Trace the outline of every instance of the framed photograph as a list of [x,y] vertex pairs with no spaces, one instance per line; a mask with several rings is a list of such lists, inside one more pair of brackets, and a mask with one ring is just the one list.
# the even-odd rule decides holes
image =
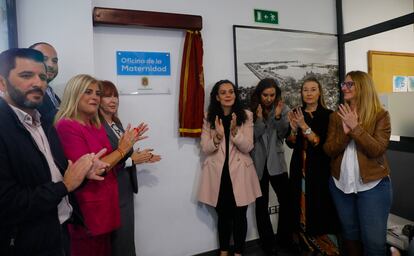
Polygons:
[[17,33],[16,10],[16,5],[15,0],[0,0],[0,52],[1,52],[10,48],[17,47]]
[[378,93],[380,94],[396,92],[403,92],[412,91],[412,78],[414,75],[414,53],[393,52],[379,51],[372,51],[368,51],[368,72],[372,77]]
[[407,92],[408,90],[408,77],[406,76],[394,76],[393,79],[393,92]]
[[296,107],[301,105],[300,88],[303,80],[311,76],[316,77],[322,84],[326,103],[330,109],[335,109],[339,101],[338,70],[338,47],[337,36],[332,34],[293,30],[269,28],[233,25],[236,84],[240,89],[243,101],[248,104],[251,92],[260,80],[266,78],[274,78],[279,82],[282,92],[282,96],[285,103],[290,107]]

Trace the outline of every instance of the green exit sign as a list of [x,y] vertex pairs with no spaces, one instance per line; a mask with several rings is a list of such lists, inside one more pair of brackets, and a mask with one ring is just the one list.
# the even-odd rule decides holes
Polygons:
[[265,23],[274,24],[278,24],[278,12],[274,11],[264,10],[254,9],[254,12],[255,22]]

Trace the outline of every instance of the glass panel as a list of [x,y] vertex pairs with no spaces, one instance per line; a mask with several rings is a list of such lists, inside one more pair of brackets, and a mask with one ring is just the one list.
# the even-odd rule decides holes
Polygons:
[[8,22],[7,17],[7,13],[6,0],[0,0],[0,52],[1,52],[9,48],[8,32],[8,28],[7,24]]

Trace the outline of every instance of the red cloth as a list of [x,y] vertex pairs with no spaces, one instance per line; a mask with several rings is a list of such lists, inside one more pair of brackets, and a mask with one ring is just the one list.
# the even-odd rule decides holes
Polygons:
[[111,233],[107,233],[102,235],[90,236],[87,229],[81,226],[77,225],[70,225],[69,223],[68,227],[71,238],[71,250],[70,248],[71,256],[111,256]]
[[181,73],[180,89],[179,108],[179,132],[181,137],[200,137],[203,122],[204,108],[204,85],[203,62],[203,45],[201,35],[199,31],[187,31],[184,46]]

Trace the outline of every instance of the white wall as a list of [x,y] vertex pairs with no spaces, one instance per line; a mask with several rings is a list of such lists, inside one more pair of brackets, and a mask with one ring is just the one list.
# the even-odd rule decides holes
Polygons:
[[[171,1],[165,0],[143,0],[139,1],[117,0],[68,0],[18,0],[19,42],[21,46],[26,46],[36,41],[47,41],[55,45],[59,53],[61,70],[56,82],[57,87],[63,88],[63,83],[76,73],[94,73],[101,78],[116,80],[113,61],[106,59],[109,40],[118,40],[121,47],[129,40],[138,40],[154,32],[139,30],[142,34],[133,34],[131,29],[131,35],[114,36],[117,32],[116,28],[92,28],[91,14],[93,6],[134,9],[199,15],[203,16],[204,64],[206,92],[207,96],[213,83],[226,77],[234,81],[234,66],[232,24],[243,25],[264,26],[253,22],[253,8],[278,10],[280,24],[272,27],[332,33],[336,33],[335,5],[333,0],[294,0],[288,1],[276,0],[248,0],[244,1],[232,0],[221,1],[217,0],[204,1],[182,0]],[[138,175],[140,190],[135,202],[136,216],[136,241],[138,255],[144,256],[159,255],[191,255],[218,248],[215,227],[214,211],[198,204],[195,198],[200,167],[200,152],[197,139],[179,138],[177,134],[178,90],[179,86],[178,69],[172,66],[172,91],[171,95],[121,96],[120,116],[124,123],[130,122],[135,123],[144,120],[150,124],[150,139],[142,142],[142,147],[152,146],[163,155],[163,160],[155,165],[142,167]],[[174,45],[183,44],[177,33],[163,30],[153,30],[175,42],[170,51],[182,52]],[[249,227],[247,240],[258,238],[251,207],[248,213]],[[179,66],[181,57],[171,60]],[[154,47],[162,47],[162,42],[154,42]]]
[[[145,0],[141,1],[119,0],[96,0],[92,2],[94,6],[144,10],[177,13],[199,15],[203,16],[203,28],[202,32],[204,45],[204,61],[205,83],[210,86],[215,82],[226,77],[234,80],[234,60],[233,51],[232,28],[233,24],[241,25],[264,26],[254,22],[253,9],[262,9],[277,10],[279,13],[279,25],[274,27],[295,29],[331,33],[336,33],[336,27],[335,8],[334,1],[330,0],[307,1],[301,0],[286,1],[264,0],[255,1],[251,0],[245,1],[232,0],[222,1],[218,0],[202,1],[180,0],[171,1],[161,0]],[[318,10],[317,14],[308,12],[315,9]]]
[[[343,0],[344,33],[348,33],[360,29],[377,24],[381,22],[402,16],[413,12],[414,0],[366,0],[362,1],[358,0]],[[346,57],[346,71],[357,70],[368,71],[367,62],[367,51],[370,50],[400,52],[414,52],[414,25],[410,25],[401,28],[350,42],[345,45]]]
[[64,86],[69,79],[75,75],[81,73],[92,74],[94,70],[93,55],[93,31],[91,13],[91,2],[83,0],[73,0],[69,1],[59,0],[55,1],[51,0],[19,0],[15,2],[17,6],[18,42],[19,47],[27,47],[34,43],[41,41],[48,42],[54,46],[58,53],[60,71],[58,75],[52,83],[58,94],[63,93]]

